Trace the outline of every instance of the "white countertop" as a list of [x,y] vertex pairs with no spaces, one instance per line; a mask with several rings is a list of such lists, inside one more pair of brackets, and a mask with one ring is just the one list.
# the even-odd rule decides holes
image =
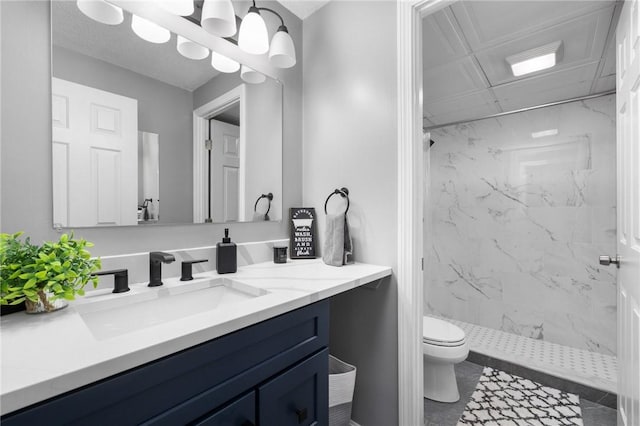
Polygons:
[[215,271],[194,275],[196,280],[208,277],[225,277],[265,290],[267,294],[229,306],[221,307],[112,337],[95,336],[80,315],[82,307],[97,301],[124,297],[184,285],[176,278],[163,279],[164,287],[148,288],[145,283],[132,284],[130,293],[114,294],[103,290],[92,292],[85,297],[71,302],[67,308],[48,314],[28,315],[23,312],[4,316],[1,320],[1,369],[0,408],[3,415],[19,409],[209,340],[382,278],[391,275],[391,268],[358,263],[341,267],[326,266],[320,259],[289,261],[285,264],[261,263],[239,268],[237,273],[218,275]]

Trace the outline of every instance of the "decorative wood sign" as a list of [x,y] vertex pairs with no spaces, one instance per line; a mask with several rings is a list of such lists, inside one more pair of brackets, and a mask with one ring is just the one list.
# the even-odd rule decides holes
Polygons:
[[315,251],[316,231],[317,227],[316,222],[316,214],[314,208],[290,208],[290,259],[307,259],[316,257]]

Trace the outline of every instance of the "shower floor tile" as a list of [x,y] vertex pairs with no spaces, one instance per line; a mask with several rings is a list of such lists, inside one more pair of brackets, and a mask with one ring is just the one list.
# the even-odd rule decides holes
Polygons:
[[460,321],[446,319],[464,329],[471,350],[478,353],[520,365],[571,381],[615,394],[617,385],[617,362],[615,357],[525,337]]

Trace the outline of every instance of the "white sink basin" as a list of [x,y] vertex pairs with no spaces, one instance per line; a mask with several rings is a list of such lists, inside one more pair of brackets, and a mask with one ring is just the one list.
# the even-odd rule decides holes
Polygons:
[[197,279],[193,281],[153,288],[144,288],[143,292],[105,295],[85,298],[82,302],[74,305],[77,311],[96,339],[106,339],[197,314],[237,304],[267,294],[265,290],[256,288],[237,281],[225,278],[214,278],[210,279]]

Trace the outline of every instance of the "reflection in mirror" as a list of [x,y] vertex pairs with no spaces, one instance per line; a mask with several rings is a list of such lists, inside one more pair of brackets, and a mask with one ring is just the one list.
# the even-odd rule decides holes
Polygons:
[[[238,73],[224,75],[211,67],[210,58],[192,61],[176,52],[177,35],[172,34],[170,42],[163,45],[150,44],[133,35],[130,25],[112,26],[97,23],[81,13],[74,2],[52,2],[52,133],[54,213],[54,226],[71,227],[214,222],[282,220],[282,85],[268,77],[265,83],[255,85],[245,84]],[[269,213],[254,214],[255,199],[268,192],[274,195]],[[125,23],[130,23],[131,15],[124,12]]]

